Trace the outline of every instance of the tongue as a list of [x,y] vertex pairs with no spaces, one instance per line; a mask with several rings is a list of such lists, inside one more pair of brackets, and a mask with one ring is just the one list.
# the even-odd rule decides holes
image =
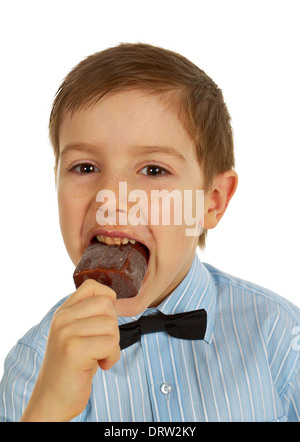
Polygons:
[[101,242],[97,243],[93,243],[86,249],[79,262],[74,272],[73,278],[77,289],[86,279],[93,279],[112,288],[116,293],[118,299],[129,298],[136,296],[143,281],[147,268],[148,253],[145,247],[137,242],[133,244],[129,243],[125,245],[110,245]]

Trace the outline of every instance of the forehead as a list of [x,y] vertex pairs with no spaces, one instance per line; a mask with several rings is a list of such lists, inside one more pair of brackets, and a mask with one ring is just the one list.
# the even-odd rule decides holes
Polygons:
[[68,112],[64,114],[60,127],[59,135],[60,149],[71,143],[83,143],[115,145],[124,144],[137,145],[141,144],[148,145],[169,145],[176,149],[181,150],[191,149],[191,153],[195,154],[195,148],[193,142],[179,118],[177,108],[169,97],[151,94],[140,90],[131,90],[106,95],[98,102],[72,112]]

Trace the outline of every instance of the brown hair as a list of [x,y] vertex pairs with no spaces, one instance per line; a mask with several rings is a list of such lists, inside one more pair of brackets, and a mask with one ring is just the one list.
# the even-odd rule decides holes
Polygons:
[[[94,104],[109,92],[115,92],[133,89],[142,89],[150,93],[157,94],[168,98],[178,108],[178,115],[188,133],[194,141],[198,160],[204,175],[205,189],[209,188],[215,175],[221,173],[234,167],[234,152],[232,131],[229,114],[220,89],[206,73],[180,54],[162,48],[140,43],[135,44],[124,43],[92,55],[80,62],[66,77],[58,90],[54,100],[49,125],[50,140],[54,149],[55,157],[55,167],[57,168],[59,157],[59,126],[65,112],[72,112]],[[206,230],[199,238],[199,245],[204,248]]]

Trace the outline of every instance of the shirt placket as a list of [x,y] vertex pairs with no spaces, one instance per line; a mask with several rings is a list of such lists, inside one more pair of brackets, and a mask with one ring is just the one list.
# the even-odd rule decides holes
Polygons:
[[176,386],[176,376],[170,363],[171,356],[168,342],[169,338],[166,332],[161,332],[157,333],[153,333],[142,336],[141,340],[148,383],[148,390],[152,408],[154,422],[173,421],[181,421],[178,397],[178,392]]

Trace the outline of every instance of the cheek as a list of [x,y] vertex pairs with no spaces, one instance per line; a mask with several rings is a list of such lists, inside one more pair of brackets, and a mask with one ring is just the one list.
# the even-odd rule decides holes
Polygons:
[[157,251],[157,259],[160,264],[165,263],[169,266],[171,261],[172,263],[179,262],[183,262],[193,251],[197,242],[197,238],[186,235],[186,226],[177,226],[171,225],[169,226],[160,226],[154,233],[156,239]]
[[58,203],[59,211],[62,217],[62,221],[71,219],[75,217],[77,219],[84,214],[84,209],[87,203],[87,192],[80,190],[79,186],[75,186],[62,180],[61,184],[59,184],[57,193],[58,199]]
[[156,240],[156,247],[154,255],[155,275],[154,288],[166,294],[170,293],[180,282],[183,278],[192,264],[192,263],[197,245],[197,238],[185,236],[185,228],[167,226],[154,233]]
[[80,200],[65,188],[58,189],[58,202],[59,214],[61,226],[70,225],[69,227],[71,228],[77,224],[76,222],[72,223],[69,221],[72,219],[77,218],[80,212]]
[[81,245],[81,232],[86,212],[87,202],[85,195],[77,192],[72,192],[72,189],[62,186],[58,188],[57,198],[58,196],[59,219],[61,231],[67,250],[73,262],[77,260],[77,255],[81,253],[80,247]]

